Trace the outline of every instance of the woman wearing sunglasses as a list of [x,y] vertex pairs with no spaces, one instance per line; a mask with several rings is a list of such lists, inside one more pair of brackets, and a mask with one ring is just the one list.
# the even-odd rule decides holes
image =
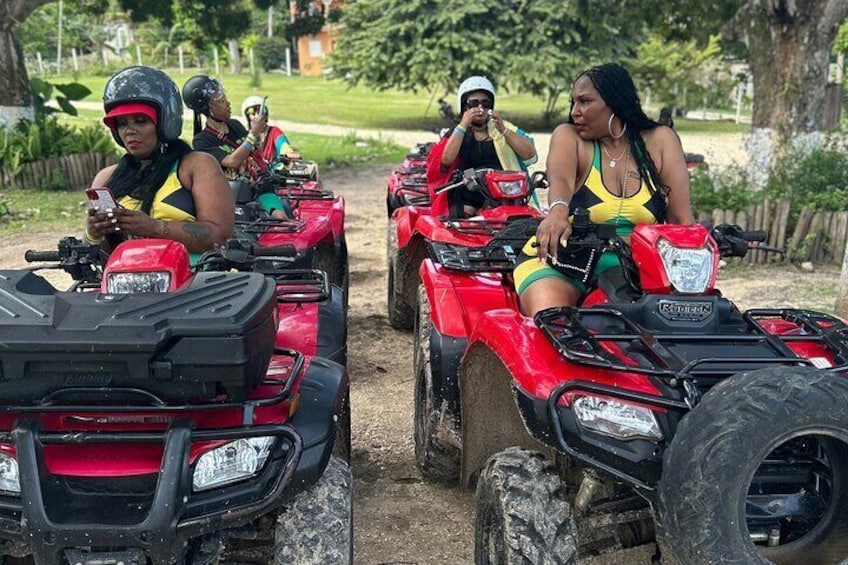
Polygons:
[[[269,169],[262,156],[259,141],[267,126],[267,115],[260,115],[250,122],[250,130],[246,129],[238,120],[232,118],[231,105],[227,97],[222,84],[217,80],[206,75],[197,75],[187,80],[183,87],[182,96],[186,105],[194,111],[194,128],[193,149],[212,154],[221,165],[227,178],[231,180],[240,175],[253,182]],[[287,207],[279,197],[272,192],[265,192],[258,195],[256,199],[275,218],[288,218]],[[201,115],[206,117],[206,127],[201,130]]]
[[[458,112],[461,116],[459,124],[432,149],[428,157],[427,176],[430,189],[446,184],[456,169],[485,168],[516,171],[525,170],[537,160],[537,153],[532,139],[522,130],[504,120],[495,109],[495,88],[485,76],[471,76],[462,82],[457,91]],[[465,190],[459,190],[456,195],[465,215],[474,215],[483,203],[483,195]]]
[[[272,125],[266,125],[266,129],[261,134],[257,146],[266,162],[272,162],[281,156],[291,159],[300,159],[300,155],[295,150],[286,134],[279,128]],[[266,123],[269,115],[267,100],[264,105],[264,112],[261,111],[263,107],[263,99],[255,95],[246,97],[241,106],[247,125],[251,128],[263,115]]]

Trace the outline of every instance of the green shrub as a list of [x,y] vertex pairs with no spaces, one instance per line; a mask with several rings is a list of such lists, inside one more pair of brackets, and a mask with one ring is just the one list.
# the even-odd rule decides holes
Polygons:
[[831,143],[826,143],[822,148],[808,152],[795,151],[778,160],[772,169],[766,188],[766,193],[773,198],[791,200],[793,207],[793,215],[799,211],[801,207],[807,206],[817,210],[834,211],[842,211],[848,209],[848,157],[844,150]]
[[701,213],[707,213],[715,209],[739,211],[747,210],[752,202],[758,201],[762,198],[762,194],[751,191],[745,171],[740,166],[732,166],[718,171],[704,171],[696,169],[690,181],[690,187],[692,207],[696,217]]
[[276,36],[272,37],[262,37],[257,40],[254,49],[254,53],[258,60],[258,63],[264,71],[281,68],[285,62],[285,50],[288,45],[287,39],[281,37]]

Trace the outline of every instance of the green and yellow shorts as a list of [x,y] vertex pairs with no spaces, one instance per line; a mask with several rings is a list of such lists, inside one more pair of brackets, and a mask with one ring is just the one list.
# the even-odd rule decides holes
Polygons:
[[[537,255],[537,250],[535,246],[536,237],[532,236],[522,249],[513,272],[515,286],[519,295],[525,291],[532,283],[545,278],[555,278],[566,281],[574,286],[582,293],[587,292],[587,286],[580,280],[569,276],[557,270],[546,261],[540,261]],[[604,252],[601,256],[591,275],[589,282],[595,281],[601,273],[611,268],[620,266],[620,260],[614,252]]]

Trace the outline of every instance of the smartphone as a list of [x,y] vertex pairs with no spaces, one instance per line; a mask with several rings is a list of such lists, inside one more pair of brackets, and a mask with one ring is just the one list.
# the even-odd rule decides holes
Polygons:
[[267,116],[267,96],[265,96],[262,101],[262,103],[259,110],[259,115],[262,116]]
[[89,188],[85,190],[88,198],[90,207],[98,211],[115,210],[118,206],[109,188],[104,187],[102,188]]

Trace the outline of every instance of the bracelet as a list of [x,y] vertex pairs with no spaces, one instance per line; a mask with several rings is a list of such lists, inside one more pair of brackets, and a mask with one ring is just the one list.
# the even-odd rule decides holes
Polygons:
[[467,130],[460,125],[456,125],[454,128],[454,132],[458,133],[462,136],[464,137],[466,135],[467,131]]
[[254,147],[255,146],[248,141],[246,139],[241,145],[241,147],[246,147],[249,151],[253,151]]
[[90,243],[97,244],[101,243],[103,239],[103,236],[98,237],[100,238],[94,236],[89,232],[87,226],[84,233],[84,238],[86,242]]
[[555,207],[560,205],[565,207],[570,210],[570,204],[568,200],[560,198],[555,200],[549,204],[548,208],[548,212],[550,212]]
[[258,139],[257,135],[250,132],[246,135],[246,141],[247,141],[252,145],[256,145]]

